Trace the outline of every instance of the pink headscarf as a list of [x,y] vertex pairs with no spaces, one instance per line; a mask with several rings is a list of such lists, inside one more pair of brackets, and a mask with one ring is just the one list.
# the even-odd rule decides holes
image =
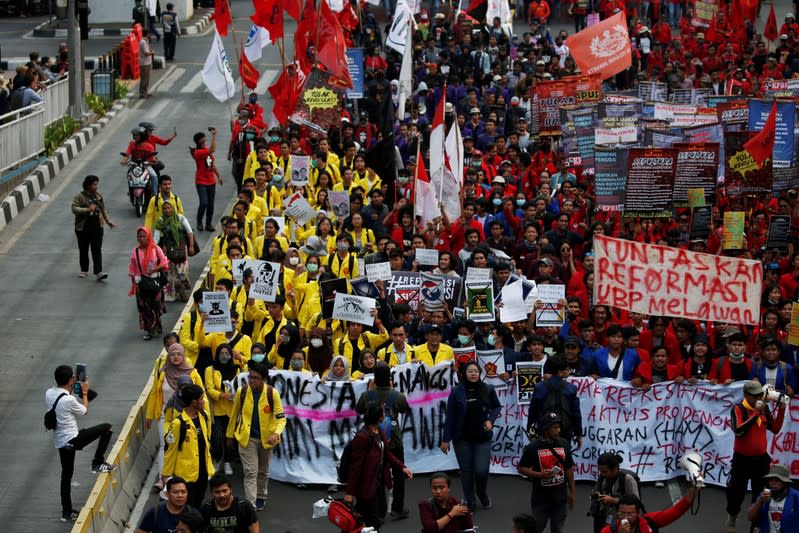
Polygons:
[[[185,349],[181,344],[176,343],[169,346],[165,365],[161,367],[160,371],[166,373],[165,377],[170,386],[177,391],[179,386],[178,379],[181,376],[186,375],[190,375],[194,368],[185,358]],[[170,357],[176,353],[179,353],[183,358],[182,363],[178,366],[171,364]]]

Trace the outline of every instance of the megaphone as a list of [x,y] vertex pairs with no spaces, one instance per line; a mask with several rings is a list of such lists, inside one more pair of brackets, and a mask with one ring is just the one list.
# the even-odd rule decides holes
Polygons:
[[779,402],[787,406],[791,399],[786,395],[778,391],[771,385],[766,385],[763,387],[764,397],[767,401]]
[[687,480],[693,485],[699,488],[703,488],[705,485],[702,473],[702,466],[703,462],[702,457],[699,452],[692,450],[685,453],[678,461],[678,466],[685,471]]

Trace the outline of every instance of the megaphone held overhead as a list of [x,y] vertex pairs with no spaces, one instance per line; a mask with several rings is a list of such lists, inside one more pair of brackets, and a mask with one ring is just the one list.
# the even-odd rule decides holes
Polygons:
[[678,461],[678,466],[686,472],[687,480],[693,485],[702,489],[705,485],[702,473],[702,466],[703,462],[701,454],[694,450],[692,450],[685,453]]

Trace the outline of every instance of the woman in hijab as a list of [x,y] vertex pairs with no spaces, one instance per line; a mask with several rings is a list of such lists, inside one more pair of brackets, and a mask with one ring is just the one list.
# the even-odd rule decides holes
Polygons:
[[307,364],[310,369],[315,375],[322,376],[330,367],[333,356],[333,350],[329,340],[325,334],[325,330],[319,327],[315,327],[311,329],[309,337],[309,345],[305,348],[307,355]]
[[211,444],[212,448],[212,458],[216,461],[223,461],[223,467],[226,475],[232,475],[232,468],[225,457],[225,431],[228,425],[230,415],[233,405],[234,395],[232,384],[239,372],[238,366],[234,363],[231,345],[224,343],[217,347],[213,364],[205,369],[205,392],[212,401],[212,410],[213,420]]
[[360,368],[354,372],[353,371],[352,378],[354,380],[373,378],[377,361],[374,353],[370,350],[364,350],[360,356]]
[[[156,370],[156,386],[148,400],[145,418],[145,426],[149,429],[153,420],[158,422],[159,442],[163,444],[164,440],[165,407],[179,389],[181,385],[181,377],[188,376],[193,383],[202,387],[202,381],[198,372],[185,357],[185,349],[180,343],[170,344],[167,350],[167,356],[163,365]],[[156,463],[159,473],[163,468],[163,446],[159,446]],[[155,484],[162,489],[165,480],[161,479],[159,483]],[[178,416],[174,413],[170,412],[170,416]]]
[[302,344],[298,328],[289,323],[281,328],[278,332],[278,338],[269,355],[269,362],[277,369],[289,370],[290,366],[290,360],[294,350],[302,350]]
[[195,247],[193,231],[187,218],[183,215],[178,213],[172,200],[166,200],[162,207],[163,214],[154,226],[153,238],[163,250],[169,262],[168,281],[164,288],[164,300],[169,302],[178,300],[184,302],[188,301],[191,291],[191,285],[188,278],[188,256],[194,254]]
[[144,331],[143,340],[150,340],[152,336],[162,333],[161,316],[165,311],[163,300],[163,291],[159,281],[159,272],[169,270],[168,261],[163,251],[155,242],[150,231],[147,227],[142,226],[137,229],[137,245],[131,253],[129,268],[129,275],[132,284],[128,295],[135,295],[139,316],[139,328]]
[[337,354],[332,360],[328,369],[322,377],[323,381],[350,381],[350,371],[348,361],[342,356]]

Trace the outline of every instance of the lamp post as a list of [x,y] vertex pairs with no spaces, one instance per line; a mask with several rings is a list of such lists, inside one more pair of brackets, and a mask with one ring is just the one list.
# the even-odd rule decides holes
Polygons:
[[85,111],[83,100],[83,69],[84,69],[82,48],[76,13],[76,0],[68,0],[67,13],[68,42],[69,50],[68,58],[69,64],[69,102],[68,113],[77,120],[81,120]]

